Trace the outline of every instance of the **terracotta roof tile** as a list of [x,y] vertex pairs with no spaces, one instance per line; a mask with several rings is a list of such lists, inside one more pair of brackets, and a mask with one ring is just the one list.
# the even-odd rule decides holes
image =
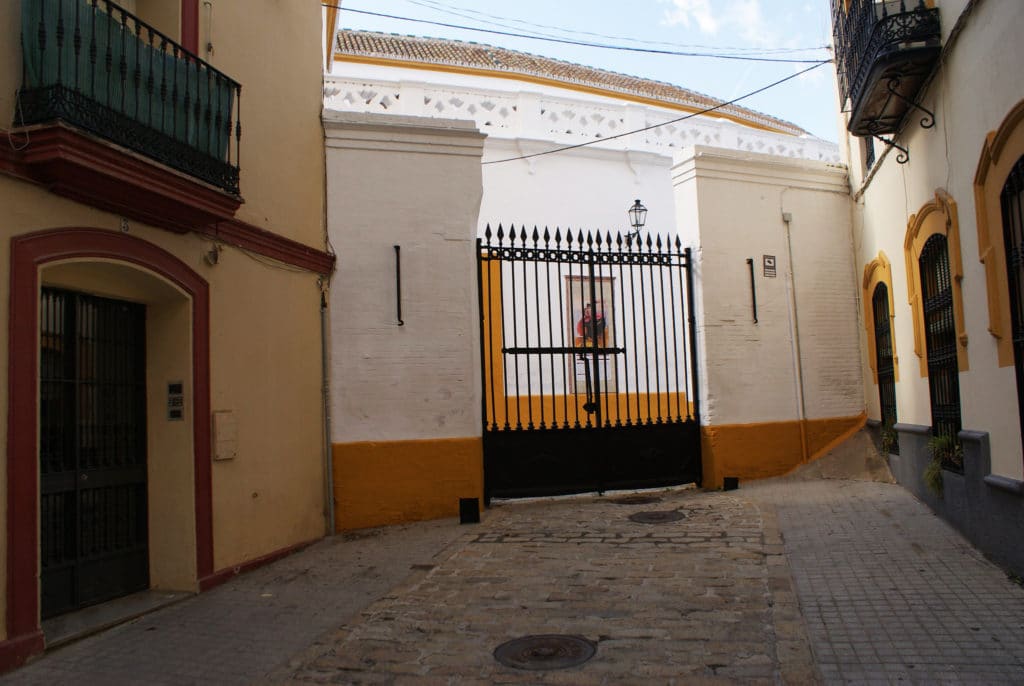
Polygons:
[[[701,108],[717,105],[718,99],[671,84],[487,45],[462,41],[343,29],[337,35],[338,51],[347,55],[371,57],[431,64],[458,66],[545,78],[571,85],[580,85],[658,100],[670,104]],[[736,118],[796,135],[808,133],[793,123],[743,107],[731,105],[719,110]]]

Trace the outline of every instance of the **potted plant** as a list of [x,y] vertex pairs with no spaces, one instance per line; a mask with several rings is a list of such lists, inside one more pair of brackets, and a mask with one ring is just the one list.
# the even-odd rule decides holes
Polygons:
[[889,455],[898,444],[898,435],[892,424],[883,424],[881,428],[881,450],[884,455]]
[[927,448],[932,457],[931,461],[924,471],[923,480],[927,488],[935,495],[941,497],[943,492],[943,481],[942,472],[944,464],[956,466],[963,464],[963,449],[957,438],[951,435],[938,435],[930,438],[927,444]]

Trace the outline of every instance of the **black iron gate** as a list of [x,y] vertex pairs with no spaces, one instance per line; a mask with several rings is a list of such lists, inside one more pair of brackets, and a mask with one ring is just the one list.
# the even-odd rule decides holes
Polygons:
[[701,481],[701,465],[693,281],[690,251],[675,238],[610,234],[516,229],[488,228],[478,242],[483,392],[485,497],[533,496],[681,484]]
[[145,340],[145,306],[66,291],[43,288],[41,299],[40,412],[40,463],[41,605],[44,618],[146,588],[149,584],[146,465]]

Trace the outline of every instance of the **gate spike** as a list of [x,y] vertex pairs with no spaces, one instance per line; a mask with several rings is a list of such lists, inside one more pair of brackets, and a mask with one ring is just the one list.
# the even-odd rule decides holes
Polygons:
[[561,244],[562,238],[561,240],[561,235],[560,228],[556,226],[556,229],[554,237],[556,245],[557,246]]
[[527,232],[525,228],[525,226],[521,226],[521,235],[520,237],[523,244],[525,246],[527,239]]
[[499,223],[498,229],[496,234],[499,242],[499,244],[503,241],[504,235],[504,230],[502,224]]
[[567,229],[566,238],[567,236],[567,243],[570,249],[572,245],[573,241],[573,235],[571,229]]
[[488,223],[485,228],[484,237],[490,242],[492,235],[490,224]]
[[616,244],[618,249],[621,250],[623,241],[623,237],[621,233],[622,232],[617,232],[616,237]]
[[[586,241],[588,246],[592,245],[593,239],[591,233],[588,231],[586,235]],[[579,240],[581,247],[584,242],[583,232],[580,230]]]
[[532,237],[534,245],[535,246],[539,243],[540,235],[537,227],[535,224],[533,231]]
[[600,231],[596,231],[596,243],[598,247],[598,250],[600,250],[602,245],[602,237]]
[[546,246],[548,246],[550,242],[550,238],[551,238],[549,230],[547,226],[545,226],[543,237]]
[[510,244],[514,244],[516,237],[516,231],[514,225],[510,225],[508,235],[510,242]]
[[679,237],[678,234],[675,238],[675,247],[679,252],[681,249],[681,242]]
[[660,250],[662,247],[662,238],[660,234],[659,233],[656,237],[655,246]]
[[611,248],[613,243],[612,236],[611,232],[610,231],[606,231],[606,243],[608,247],[609,251]]
[[652,249],[652,240],[650,234],[647,234],[646,239],[646,246],[649,250]]

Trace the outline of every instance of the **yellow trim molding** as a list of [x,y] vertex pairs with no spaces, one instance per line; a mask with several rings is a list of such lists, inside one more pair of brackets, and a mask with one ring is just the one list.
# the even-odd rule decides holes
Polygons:
[[908,301],[912,309],[914,341],[914,352],[918,356],[921,378],[928,375],[923,313],[921,301],[919,258],[924,245],[933,234],[942,234],[947,240],[957,346],[958,370],[962,372],[969,370],[967,350],[968,339],[965,327],[962,294],[963,269],[960,243],[957,204],[945,190],[937,189],[934,200],[922,206],[918,213],[909,217],[904,246],[906,265]]
[[335,531],[342,531],[416,521],[459,516],[459,498],[479,497],[482,507],[483,489],[482,437],[467,438],[346,443],[333,445],[335,514]]
[[[726,476],[737,477],[741,480],[768,478],[788,473],[804,464],[818,459],[850,437],[866,424],[866,414],[856,416],[746,424],[707,426],[701,428],[702,438],[703,487],[720,489]],[[803,459],[802,430],[806,437],[808,448],[808,459]]]
[[[597,95],[689,113],[700,113],[704,109],[630,93],[576,83],[570,83],[551,78],[512,72],[505,72],[465,66],[418,62],[396,59],[337,53],[334,59],[338,62],[347,62],[380,66],[396,67],[448,73],[506,79],[556,87],[563,89]],[[707,115],[728,120],[753,128],[793,136],[793,132],[780,127],[765,125],[740,116],[718,110]]]
[[891,347],[893,354],[894,376],[895,381],[899,382],[899,371],[894,322],[895,314],[891,264],[884,252],[880,251],[877,257],[865,266],[862,285],[863,291],[864,323],[867,335],[869,363],[872,373],[874,384],[878,384],[877,361],[877,345],[874,328],[873,297],[876,287],[880,284],[885,284],[887,288],[889,305]]
[[983,145],[974,181],[979,257],[985,268],[989,321],[988,331],[997,339],[998,363],[1000,367],[1013,366],[1014,356],[1008,282],[1000,197],[1004,185],[1013,167],[1024,153],[1024,100],[1020,100],[1009,112],[997,130],[989,133]]

